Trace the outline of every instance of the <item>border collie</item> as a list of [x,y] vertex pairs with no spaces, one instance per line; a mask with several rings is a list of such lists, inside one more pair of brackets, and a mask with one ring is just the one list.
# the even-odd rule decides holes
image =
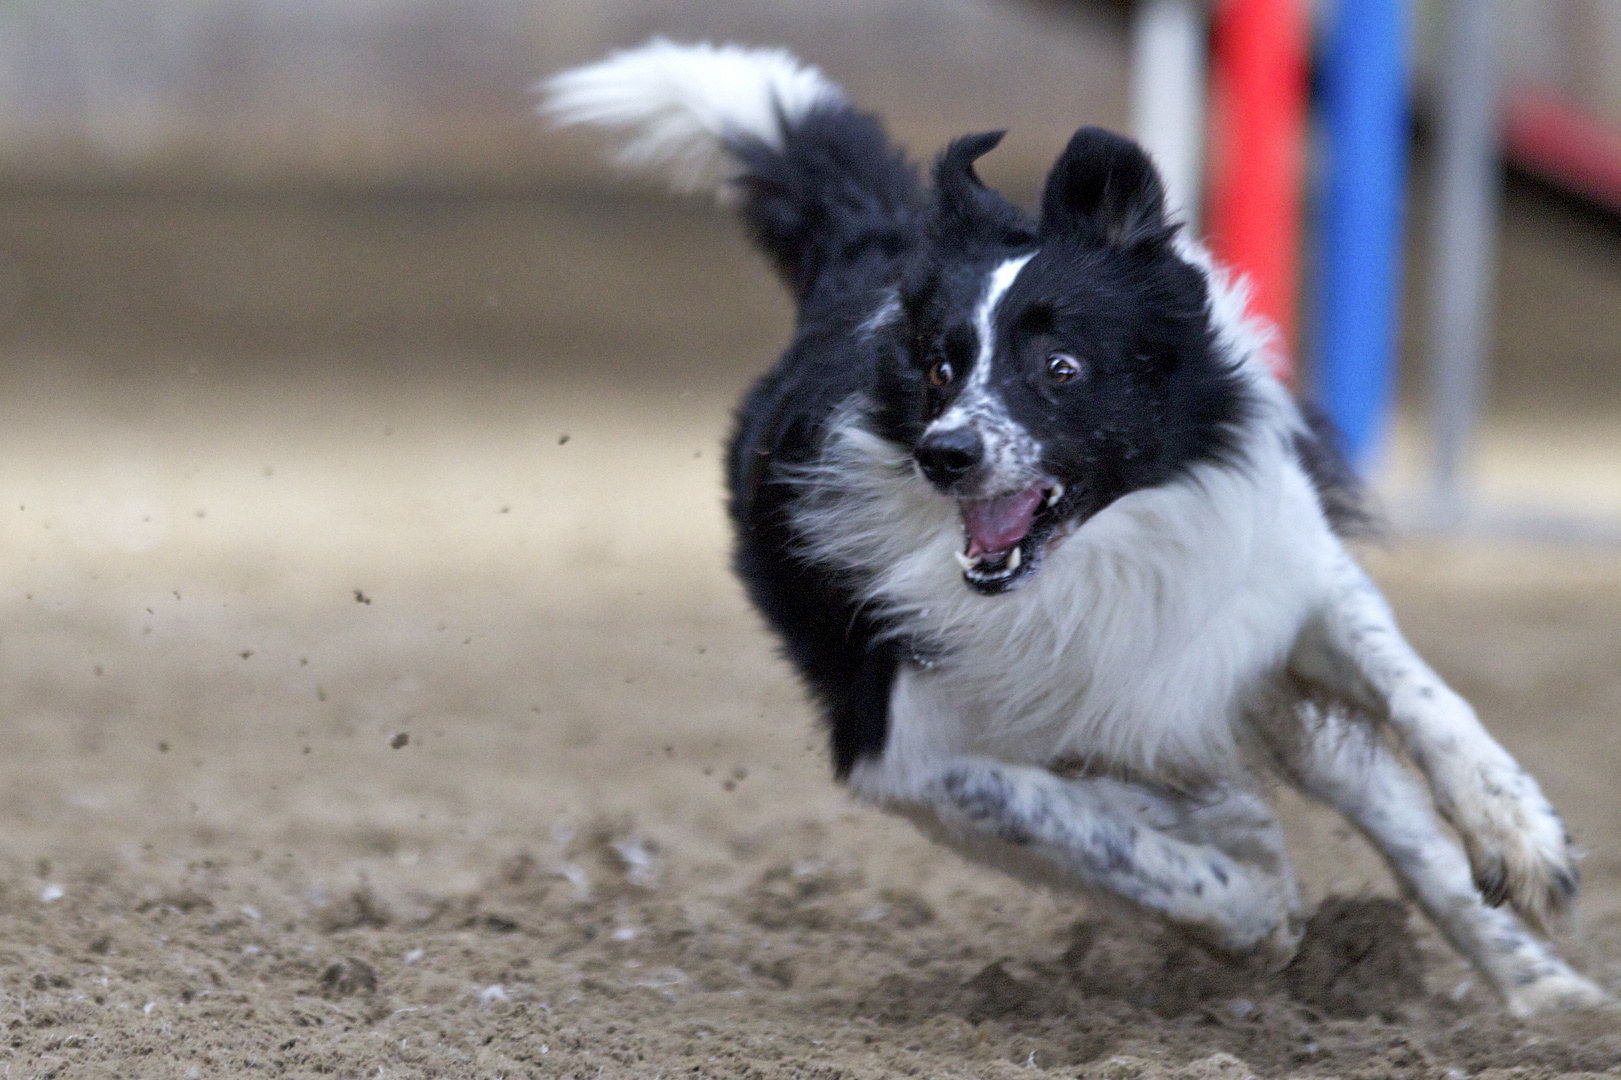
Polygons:
[[961,137],[937,157],[927,186],[880,126],[817,71],[784,52],[655,41],[543,82],[544,109],[555,121],[616,131],[619,164],[661,174],[678,191],[711,191],[731,202],[798,302],[797,329],[785,353],[742,401],[727,463],[737,571],[827,719],[835,775],[863,800],[905,816],[948,846],[1021,877],[1126,905],[1232,956],[1275,969],[1291,960],[1302,933],[1300,899],[1263,778],[1274,773],[1342,813],[1381,851],[1406,891],[1520,1016],[1608,1000],[1534,934],[1572,904],[1578,875],[1567,830],[1536,784],[1402,638],[1387,603],[1341,542],[1358,517],[1357,490],[1325,430],[1268,370],[1275,336],[1246,310],[1245,291],[1167,216],[1161,182],[1149,157],[1130,140],[1091,127],[1078,130],[1052,169],[1036,216],[982,184],[973,168],[1001,133]]

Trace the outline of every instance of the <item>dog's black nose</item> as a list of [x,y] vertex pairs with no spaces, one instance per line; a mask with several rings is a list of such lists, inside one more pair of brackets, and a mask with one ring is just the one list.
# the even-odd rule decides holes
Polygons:
[[980,465],[984,456],[984,444],[977,432],[967,427],[956,427],[926,434],[919,442],[915,450],[915,456],[926,478],[938,486],[947,486],[963,478]]

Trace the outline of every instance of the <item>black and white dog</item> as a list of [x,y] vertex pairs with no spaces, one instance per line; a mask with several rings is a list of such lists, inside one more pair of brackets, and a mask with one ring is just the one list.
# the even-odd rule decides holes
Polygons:
[[1000,135],[959,138],[935,162],[931,187],[840,89],[784,52],[654,42],[544,82],[545,109],[556,121],[617,130],[621,164],[662,173],[680,191],[713,190],[731,201],[798,301],[798,326],[789,349],[744,399],[728,459],[737,571],[826,714],[836,774],[861,798],[907,816],[934,838],[1024,878],[1122,901],[1233,955],[1277,967],[1291,959],[1302,931],[1297,889],[1261,777],[1272,771],[1340,811],[1381,850],[1406,890],[1519,1014],[1600,1004],[1607,998],[1531,933],[1571,904],[1578,879],[1566,828],[1534,782],[1403,639],[1380,592],[1348,554],[1336,531],[1357,514],[1356,494],[1330,443],[1266,366],[1273,339],[1245,310],[1244,292],[1167,218],[1161,183],[1149,158],[1130,141],[1093,128],[1078,131],[1051,171],[1037,218],[982,185],[973,168]]

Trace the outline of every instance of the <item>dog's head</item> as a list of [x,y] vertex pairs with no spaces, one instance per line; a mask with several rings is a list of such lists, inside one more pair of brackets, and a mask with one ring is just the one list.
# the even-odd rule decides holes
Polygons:
[[999,142],[1000,133],[967,137],[954,143],[936,163],[930,237],[900,292],[906,343],[886,397],[891,428],[912,448],[918,468],[939,493],[958,502],[965,538],[959,557],[967,585],[985,594],[1004,592],[1036,573],[1048,549],[1109,504],[1135,490],[1171,481],[1194,463],[1230,453],[1243,406],[1238,376],[1215,349],[1204,273],[1177,255],[1160,180],[1148,156],[1131,141],[1093,128],[1076,133],[1048,178],[1037,221],[979,182],[972,163]]

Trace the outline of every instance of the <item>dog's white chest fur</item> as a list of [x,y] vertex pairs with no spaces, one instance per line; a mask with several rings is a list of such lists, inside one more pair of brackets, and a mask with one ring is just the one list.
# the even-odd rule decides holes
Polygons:
[[920,477],[905,449],[873,435],[862,425],[860,403],[853,403],[832,428],[819,463],[795,477],[803,487],[795,520],[808,557],[858,576],[871,603],[888,614],[896,632],[914,640],[926,666],[911,681],[943,715],[928,721],[953,749],[1031,765],[1065,760],[1150,774],[1221,775],[1239,764],[1234,722],[1278,669],[1307,617],[1331,538],[1301,524],[1320,520],[1311,489],[1280,432],[1260,434],[1239,464],[1201,466],[1178,481],[1122,497],[1054,546],[1039,572],[1012,593],[987,597],[967,588],[953,553],[964,545],[957,507]]

